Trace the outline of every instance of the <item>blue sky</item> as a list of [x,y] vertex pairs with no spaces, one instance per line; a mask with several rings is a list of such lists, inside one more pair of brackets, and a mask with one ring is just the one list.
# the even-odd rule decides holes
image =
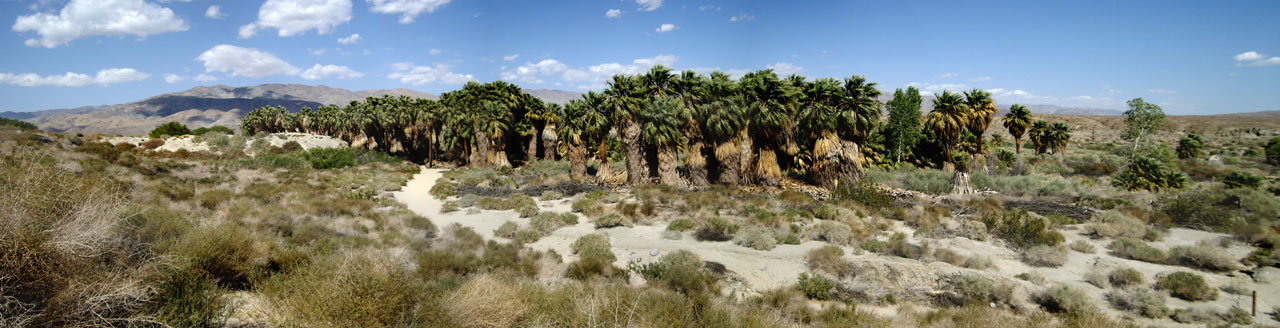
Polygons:
[[1140,96],[1174,114],[1203,114],[1280,109],[1280,1],[1016,1],[680,1],[676,0],[574,1],[326,0],[183,1],[130,0],[0,1],[0,11],[13,23],[0,39],[0,110],[20,111],[130,102],[162,93],[215,84],[243,86],[271,83],[319,84],[350,89],[406,88],[435,93],[455,89],[468,80],[509,80],[525,87],[580,91],[599,88],[610,74],[642,71],[657,62],[677,69],[718,70],[734,73],[767,68],[814,78],[865,75],[886,92],[913,84],[928,92],[977,88],[990,89],[1001,103],[1045,104],[1123,110],[1125,101]]

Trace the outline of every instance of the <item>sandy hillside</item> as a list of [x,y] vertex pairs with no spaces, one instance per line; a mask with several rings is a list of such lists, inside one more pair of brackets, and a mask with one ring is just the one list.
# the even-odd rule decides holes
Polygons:
[[[349,147],[348,143],[340,139],[328,136],[303,133],[275,133],[260,138],[271,146],[281,147],[290,141],[296,141],[305,150],[316,148],[340,148]],[[154,149],[154,151],[176,151],[183,149],[191,152],[204,151],[213,151],[207,140],[197,141],[197,137],[189,135],[174,136],[164,139],[164,144]],[[103,141],[114,144],[123,143],[128,143],[136,146],[151,139],[145,137],[122,136],[105,138]],[[258,139],[249,138],[242,141],[246,144],[241,148],[247,148]]]
[[[1078,226],[1068,226],[1063,232],[1069,242],[1084,240],[1099,249],[1094,255],[1069,251],[1068,263],[1058,268],[1032,267],[1019,260],[1021,254],[993,241],[977,241],[962,237],[937,239],[910,237],[912,243],[929,242],[933,247],[949,249],[966,256],[984,256],[993,259],[994,267],[985,271],[958,267],[942,262],[927,263],[845,247],[847,258],[864,273],[840,282],[844,286],[869,293],[891,293],[926,296],[943,287],[942,283],[959,273],[973,273],[1022,287],[1022,298],[1058,283],[1064,283],[1085,291],[1107,314],[1134,318],[1137,323],[1161,326],[1199,326],[1179,324],[1171,320],[1153,320],[1139,317],[1111,308],[1104,295],[1106,291],[1084,281],[1083,276],[1093,270],[1107,272],[1116,267],[1131,267],[1143,272],[1151,283],[1157,275],[1175,271],[1192,271],[1204,275],[1212,287],[1234,284],[1259,293],[1259,312],[1253,322],[1263,324],[1280,324],[1267,315],[1273,306],[1280,305],[1280,270],[1269,268],[1251,278],[1241,273],[1215,274],[1182,267],[1124,259],[1107,254],[1106,241],[1092,240],[1082,234]],[[625,268],[628,261],[647,263],[670,251],[685,249],[692,251],[705,260],[721,263],[731,272],[728,287],[739,295],[792,285],[800,273],[809,271],[805,261],[806,252],[827,244],[823,242],[808,241],[799,245],[779,245],[770,251],[761,251],[726,242],[700,242],[687,234],[680,240],[669,240],[661,237],[665,224],[597,229],[587,219],[580,217],[579,224],[562,228],[527,246],[539,250],[553,250],[571,260],[569,245],[580,236],[597,232],[607,235],[619,260],[614,265]],[[494,235],[493,231],[508,220],[527,227],[529,219],[519,218],[516,212],[469,209],[447,213],[439,212],[445,200],[436,199],[428,192],[445,169],[424,168],[393,196],[415,213],[430,218],[439,228],[456,224],[472,228],[486,239],[508,241]],[[1193,303],[1170,297],[1167,304],[1171,309],[1200,308],[1224,311],[1233,307],[1249,309],[1249,297],[1221,291],[1218,300]],[[1166,249],[1173,246],[1192,245],[1201,240],[1216,240],[1227,235],[1186,229],[1172,229],[1169,236],[1153,245]],[[570,212],[570,199],[537,202],[544,211]],[[1037,272],[1045,278],[1045,283],[1039,284],[1015,278],[1017,274]],[[1251,250],[1249,246],[1236,245],[1227,250],[1234,256],[1243,256]],[[873,312],[891,316],[896,310],[891,307],[867,307]],[[914,230],[896,221],[893,229],[910,235]]]

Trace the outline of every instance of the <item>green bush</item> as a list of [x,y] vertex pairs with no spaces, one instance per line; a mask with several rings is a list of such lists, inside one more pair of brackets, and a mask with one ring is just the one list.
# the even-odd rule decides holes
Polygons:
[[209,209],[213,209],[231,199],[235,195],[232,191],[221,189],[203,191],[197,198],[200,206]]
[[993,214],[984,215],[982,220],[991,233],[1016,247],[1025,249],[1039,245],[1056,246],[1063,242],[1064,238],[1061,233],[1055,230],[1046,219],[1030,215],[1027,211],[1019,209],[1005,212],[999,215]]
[[852,274],[853,267],[851,263],[843,258],[845,254],[844,250],[838,246],[832,245],[827,245],[820,248],[810,250],[806,255],[807,264],[810,269],[831,274],[837,277],[845,277]]
[[1090,243],[1084,240],[1077,240],[1069,244],[1070,249],[1074,250],[1074,251],[1086,254],[1092,254],[1096,252],[1096,248]]
[[449,180],[440,177],[429,191],[429,193],[439,199],[443,199],[457,195],[457,184]]
[[191,134],[191,130],[183,124],[176,122],[169,122],[160,125],[153,129],[148,135],[150,138],[157,139],[166,136],[178,136]]
[[1158,191],[1172,189],[1183,189],[1187,183],[1187,179],[1185,175],[1177,170],[1165,167],[1162,163],[1154,159],[1146,157],[1137,157],[1129,166],[1126,171],[1115,175],[1112,180],[1114,186],[1131,190],[1141,190]]
[[1269,140],[1265,146],[1264,150],[1265,152],[1265,162],[1269,164],[1276,165],[1280,165],[1280,137],[1276,137]]
[[1113,255],[1118,257],[1154,263],[1163,263],[1168,255],[1162,250],[1154,247],[1140,240],[1128,238],[1124,238],[1113,241],[1106,247],[1111,250]]
[[632,264],[631,271],[637,273],[649,282],[661,285],[686,295],[699,295],[709,291],[715,291],[717,279],[714,274],[704,268],[704,263],[697,255],[690,251],[681,249],[662,256],[659,261],[642,265]]
[[217,125],[213,125],[208,127],[202,127],[192,130],[190,134],[198,136],[213,132],[214,133],[221,133],[227,135],[233,135],[234,131],[228,127]]
[[1150,318],[1164,318],[1170,315],[1171,311],[1166,306],[1166,297],[1162,294],[1146,286],[1139,286],[1109,291],[1105,295],[1105,297],[1111,305],[1117,309],[1134,313]]
[[720,217],[712,217],[707,219],[701,227],[694,234],[695,238],[702,241],[725,241],[733,239],[734,234],[736,234],[740,227],[727,219]]
[[623,216],[616,214],[610,214],[594,219],[593,222],[597,229],[618,227],[623,226],[627,224],[627,220]]
[[519,227],[516,223],[511,221],[507,221],[501,225],[496,229],[493,232],[495,236],[509,239],[514,237],[515,234]]
[[1178,246],[1174,247],[1169,250],[1168,262],[1174,264],[1217,272],[1226,272],[1238,270],[1240,266],[1235,258],[1226,252],[1226,250],[1220,246],[1213,243],[1202,241],[1193,246]]
[[1066,314],[1073,316],[1079,316],[1094,313],[1098,310],[1093,304],[1089,297],[1084,292],[1064,284],[1059,284],[1034,295],[1033,300],[1049,312]]
[[1177,157],[1180,159],[1190,159],[1197,158],[1203,155],[1204,140],[1201,136],[1194,134],[1189,134],[1179,141],[1176,151]]
[[804,229],[804,236],[810,239],[820,241],[824,241],[835,244],[842,245],[854,245],[855,240],[852,232],[852,228],[845,224],[837,221],[822,220]]
[[1125,267],[1113,269],[1108,275],[1108,281],[1113,285],[1117,287],[1138,286],[1145,284],[1145,275],[1136,269]]
[[747,227],[736,234],[735,243],[742,246],[763,251],[773,249],[776,245],[777,241],[772,230],[765,227],[752,225]]
[[831,299],[833,290],[835,289],[835,282],[821,275],[815,274],[801,273],[796,288],[808,298],[818,300],[826,300]]
[[1208,286],[1203,276],[1189,272],[1177,271],[1158,278],[1155,285],[1156,289],[1168,291],[1173,296],[1182,299],[1190,301],[1212,300],[1217,299],[1217,290]]
[[33,124],[23,121],[13,119],[5,118],[0,118],[0,126],[13,126],[22,129],[35,130],[39,128]]
[[892,198],[889,194],[881,190],[871,183],[865,180],[860,180],[857,182],[847,182],[839,184],[832,192],[832,197],[837,200],[845,200],[855,202],[871,208],[880,208],[889,206]]
[[1262,183],[1262,177],[1256,176],[1247,172],[1236,171],[1229,174],[1223,179],[1224,184],[1229,188],[1246,188],[1257,189],[1261,187]]
[[687,218],[682,218],[671,221],[667,226],[666,230],[675,231],[688,231],[693,229],[697,227],[696,223],[692,220]]
[[955,298],[952,302],[958,305],[975,305],[985,306],[996,298],[993,296],[994,282],[987,278],[977,274],[960,274],[951,277],[948,288],[953,294]]
[[598,234],[588,234],[580,237],[570,246],[572,253],[577,255],[582,258],[592,257],[605,259],[607,263],[611,263],[617,259],[612,251],[611,246],[608,240],[605,236]]

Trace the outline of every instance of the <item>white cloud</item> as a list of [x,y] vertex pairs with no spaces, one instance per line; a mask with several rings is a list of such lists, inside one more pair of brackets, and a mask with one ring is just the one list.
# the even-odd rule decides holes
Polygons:
[[395,72],[388,75],[388,78],[395,79],[407,84],[420,85],[429,83],[458,84],[462,84],[475,79],[473,75],[453,73],[451,65],[443,63],[437,63],[432,66],[416,66],[411,63],[404,62],[402,63],[396,63],[391,66]]
[[568,66],[554,59],[545,59],[537,63],[527,63],[513,70],[502,72],[502,80],[511,80],[539,84],[544,81],[538,76],[543,76],[560,74],[568,70]]
[[940,78],[952,78],[957,77],[960,75],[958,73],[952,72],[947,72],[949,73],[945,73],[938,76]]
[[668,23],[666,24],[661,24],[659,28],[655,30],[659,33],[664,33],[672,31],[678,28],[677,26],[673,24]]
[[617,9],[611,9],[606,12],[605,17],[610,18],[616,18],[621,16],[623,12],[621,10]]
[[518,54],[513,54],[511,55],[503,56],[503,61],[508,61],[506,62],[513,61],[519,58],[520,55]]
[[343,37],[336,40],[341,44],[346,45],[348,45],[353,44],[357,42],[362,38],[359,34],[352,34],[352,35],[345,37]]
[[766,68],[771,69],[779,76],[783,77],[802,72],[805,68],[786,62],[780,62],[772,65],[767,65]]
[[1248,51],[1234,56],[1235,61],[1251,61],[1260,60],[1266,57],[1255,51]]
[[705,10],[716,8],[716,6],[710,5],[701,5],[703,6],[699,6],[698,9],[700,11],[707,11]]
[[321,65],[317,64],[301,73],[300,77],[307,80],[317,80],[329,76],[335,76],[340,79],[353,79],[363,77],[364,74],[353,70],[346,66],[328,65]]
[[655,65],[661,65],[670,66],[678,60],[678,57],[673,55],[659,55],[654,57],[634,59],[631,64],[610,63],[606,63],[588,67],[582,69],[576,68],[565,70],[563,74],[563,79],[567,82],[586,82],[591,84],[586,88],[603,88],[605,81],[617,74],[637,74],[645,71]]
[[94,77],[86,74],[68,72],[62,75],[43,76],[33,73],[18,74],[0,73],[0,83],[29,87],[48,86],[78,87],[93,84],[105,86],[113,84],[145,80],[151,75],[128,68],[112,68],[98,71]]
[[1178,92],[1175,90],[1168,90],[1164,89],[1154,88],[1155,89],[1150,89],[1147,91],[1154,93],[1160,94],[1169,95],[1177,94]]
[[352,16],[352,5],[351,0],[267,0],[259,9],[258,18],[256,22],[242,26],[239,31],[239,38],[248,38],[254,36],[259,29],[274,28],[278,30],[278,36],[285,37],[301,34],[314,28],[321,35],[330,33],[334,28],[351,20]]
[[971,88],[964,84],[954,84],[950,83],[938,84],[921,83],[917,82],[911,82],[906,86],[915,87],[920,90],[922,95],[926,95],[934,93],[940,94],[944,91],[960,92]]
[[1255,51],[1249,51],[1233,56],[1238,66],[1265,66],[1280,65],[1280,57],[1268,57]]
[[230,76],[244,76],[254,78],[259,78],[272,75],[293,75],[298,73],[299,69],[267,52],[252,48],[245,48],[228,45],[217,45],[200,55],[195,59],[203,62],[207,72],[230,72]]
[[186,79],[186,77],[185,76],[181,76],[169,73],[170,74],[164,74],[163,77],[165,82],[171,84],[177,83],[182,81]]
[[438,49],[433,48],[428,51],[428,53],[431,55],[437,55],[442,53],[442,51]]
[[992,77],[988,76],[983,76],[981,77],[977,77],[970,80],[971,81],[975,82],[986,81],[992,80]]
[[216,81],[217,79],[216,77],[206,74],[200,74],[191,79],[195,80],[193,81],[203,82],[207,82]]
[[663,5],[663,0],[635,0],[636,3],[642,6],[637,10],[644,11],[652,11],[657,9]]
[[205,17],[213,19],[220,19],[225,17],[227,15],[221,11],[221,7],[217,5],[209,6],[205,13]]
[[751,20],[755,18],[753,15],[749,15],[749,14],[744,13],[739,15],[730,17],[729,21],[732,22],[747,21]]
[[79,38],[99,35],[114,36],[132,35],[141,39],[148,36],[168,32],[184,31],[188,29],[186,22],[174,14],[172,10],[140,0],[105,0],[101,1],[83,0],[71,0],[58,14],[40,13],[17,17],[12,29],[16,32],[34,31],[41,37],[26,40],[24,44],[30,47],[39,47],[54,48]]
[[424,12],[432,13],[440,7],[450,2],[452,0],[368,0],[366,1],[373,6],[369,9],[374,12],[386,14],[402,14],[398,22],[402,24],[408,24],[414,22],[417,16]]
[[324,48],[319,48],[321,49],[316,49],[312,50],[310,49],[307,51],[313,55],[319,56],[324,54],[327,53],[328,49]]

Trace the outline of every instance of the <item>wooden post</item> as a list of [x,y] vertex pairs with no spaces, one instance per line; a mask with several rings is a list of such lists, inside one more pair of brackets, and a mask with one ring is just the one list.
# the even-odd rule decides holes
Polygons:
[[1255,289],[1252,293],[1252,307],[1251,312],[1252,316],[1256,316],[1257,298],[1257,292]]

